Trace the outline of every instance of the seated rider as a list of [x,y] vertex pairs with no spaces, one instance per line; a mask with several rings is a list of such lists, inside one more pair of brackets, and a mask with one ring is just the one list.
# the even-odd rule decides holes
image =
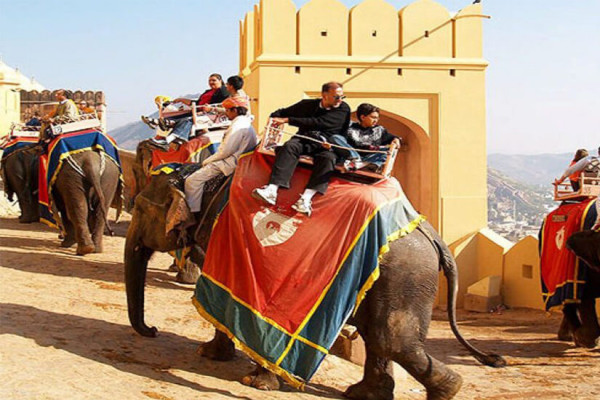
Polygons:
[[[578,171],[568,176],[573,190],[577,192],[580,188],[579,179],[582,171]],[[586,149],[578,149],[575,154],[574,157],[569,166],[570,167],[577,163],[580,160],[590,155]]]
[[229,176],[234,172],[240,155],[251,150],[256,146],[258,139],[255,131],[251,124],[252,120],[247,114],[248,106],[247,100],[239,97],[231,97],[222,102],[227,118],[232,122],[225,132],[221,143],[216,153],[204,160],[201,168],[189,176],[185,182],[185,192],[188,205],[191,211],[195,213],[200,211],[202,200],[203,190],[205,183],[219,175]]
[[[275,124],[282,125],[286,123],[299,128],[298,135],[291,138],[282,146],[275,148],[276,156],[268,185],[256,189],[252,192],[252,196],[271,205],[276,205],[277,192],[280,187],[290,188],[290,181],[301,155],[311,155],[314,162],[312,173],[304,192],[292,208],[299,212],[310,216],[312,212],[312,198],[317,192],[324,194],[327,188],[331,176],[334,170],[337,157],[326,142],[335,134],[343,134],[347,130],[350,120],[350,107],[343,101],[344,97],[342,84],[335,82],[331,82],[323,84],[320,99],[305,99],[289,107],[275,111],[271,115],[272,120]],[[303,138],[299,135],[311,138]]]
[[79,111],[75,103],[70,99],[67,91],[63,89],[60,89],[55,92],[54,96],[59,103],[55,109],[42,117],[42,124],[40,130],[40,141],[47,143],[52,138],[52,134],[49,130],[50,124],[55,123],[65,122],[73,119],[79,115]]
[[[361,103],[356,110],[357,123],[352,121],[345,135],[332,135],[329,142],[345,147],[350,147],[361,150],[369,150],[382,151],[387,150],[389,144],[395,141],[396,145],[400,145],[400,139],[390,133],[382,126],[377,124],[379,120],[380,112],[379,108],[369,103]],[[382,166],[387,158],[387,154],[382,152],[376,153],[370,153],[364,152],[362,158],[356,150],[350,150],[335,148],[336,153],[346,160],[344,166],[346,170],[352,170],[359,169],[368,164],[374,165],[375,169],[379,170]]]
[[[566,178],[574,175],[575,174],[579,174],[586,169],[590,170],[594,170],[598,172],[600,178],[600,147],[597,148],[598,156],[594,156],[588,155],[582,158],[574,164],[572,163],[570,167],[563,173],[561,177],[555,180],[554,184],[557,185],[563,182]],[[596,204],[597,218],[594,225],[592,229],[595,230],[600,229],[600,199],[596,199]],[[578,190],[579,188],[579,181],[578,183]]]
[[[567,177],[574,176],[575,174],[579,175],[583,170],[588,169],[593,169],[600,170],[600,146],[598,149],[598,156],[593,156],[589,155],[585,156],[574,163],[571,163],[571,166],[565,171],[561,177],[555,180],[554,184],[557,185],[563,182]],[[577,191],[579,188],[579,181],[577,185]],[[587,154],[587,151],[584,152]]]
[[[149,125],[154,130],[158,125],[161,129],[166,131],[172,128],[171,134],[187,139],[193,124],[191,113],[171,118],[161,119],[153,119],[142,115],[142,121]],[[220,74],[214,73],[209,76],[209,89],[202,93],[196,101],[196,105],[204,105],[222,103],[229,95],[224,85]],[[193,100],[185,98],[176,98],[170,103],[182,103],[189,107]]]
[[[228,78],[225,85],[227,91],[231,97],[240,97],[247,100],[248,104],[248,115],[251,115],[250,99],[243,89],[244,82],[243,78],[237,75],[235,75]],[[224,107],[205,105],[202,110],[207,113],[210,112],[216,112],[220,114],[224,114]]]

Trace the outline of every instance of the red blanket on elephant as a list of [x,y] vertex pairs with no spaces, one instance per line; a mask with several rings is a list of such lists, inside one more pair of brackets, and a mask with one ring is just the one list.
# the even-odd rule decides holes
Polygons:
[[274,158],[257,153],[241,158],[231,184],[229,202],[219,217],[211,236],[201,277],[198,281],[194,301],[201,315],[234,340],[238,346],[259,363],[298,387],[311,377],[335,340],[343,325],[379,275],[379,258],[387,251],[389,242],[415,230],[422,218],[409,203],[397,180],[392,178],[368,185],[333,177],[326,195],[313,199],[314,212],[309,218],[290,209],[309,180],[310,170],[300,167],[296,169],[289,190],[279,190],[278,207],[268,207],[251,197],[252,190],[267,183]]
[[541,240],[541,255],[540,259],[543,296],[546,310],[566,303],[579,302],[582,294],[582,285],[586,283],[587,269],[582,267],[579,260],[571,251],[566,248],[566,242],[569,236],[589,225],[595,220],[595,210],[593,206],[595,200],[589,200],[578,203],[563,204],[547,216],[543,224]]
[[[152,152],[152,169],[163,164],[174,163],[181,163],[200,162],[210,155],[215,153],[218,146],[218,144],[212,142],[210,138],[206,136],[200,136],[189,141],[175,148],[171,148],[167,151],[164,151],[157,149]],[[206,152],[206,155],[200,159],[198,159],[202,152]]]

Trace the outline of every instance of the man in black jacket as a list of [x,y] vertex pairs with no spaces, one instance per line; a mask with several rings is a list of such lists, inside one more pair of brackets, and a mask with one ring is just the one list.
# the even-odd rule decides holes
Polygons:
[[[312,212],[312,198],[317,192],[324,194],[327,188],[330,177],[335,168],[336,155],[329,147],[321,143],[298,137],[293,137],[282,146],[277,148],[275,162],[268,185],[255,189],[252,193],[254,197],[272,205],[276,204],[278,187],[289,188],[291,178],[301,155],[309,155],[313,157],[314,165],[311,176],[304,192],[292,208],[299,212],[310,216]],[[349,125],[351,111],[348,105],[344,102],[343,88],[341,84],[336,82],[330,82],[323,85],[320,99],[305,99],[289,107],[275,111],[271,116],[274,122],[282,125],[286,123],[298,127],[298,134],[316,139],[326,143],[331,135],[345,133]]]

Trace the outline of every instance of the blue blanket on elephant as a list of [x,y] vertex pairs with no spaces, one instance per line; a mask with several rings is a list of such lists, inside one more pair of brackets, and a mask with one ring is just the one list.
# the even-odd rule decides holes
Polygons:
[[116,143],[112,138],[95,129],[89,129],[58,136],[48,145],[48,153],[40,158],[39,203],[42,208],[42,221],[52,226],[57,225],[52,217],[52,208],[51,199],[52,187],[62,167],[71,155],[87,151],[102,151],[113,162],[119,167],[120,173],[120,181],[123,182],[122,173],[118,150]]

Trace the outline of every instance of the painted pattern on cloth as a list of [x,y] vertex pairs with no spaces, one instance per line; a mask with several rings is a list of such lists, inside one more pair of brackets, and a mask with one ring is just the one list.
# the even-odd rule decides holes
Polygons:
[[541,254],[540,260],[542,287],[542,295],[546,310],[568,303],[580,303],[583,292],[583,286],[586,282],[588,269],[586,265],[576,257],[574,253],[566,248],[566,241],[572,234],[586,228],[591,228],[596,218],[596,211],[593,205],[595,200],[588,200],[578,203],[569,203],[561,205],[547,216],[543,224],[540,244]]
[[336,338],[343,325],[379,275],[379,258],[386,250],[389,242],[414,230],[424,218],[412,208],[396,179],[384,180],[372,185],[361,184],[334,177],[326,195],[315,197],[313,215],[309,218],[293,211],[291,207],[308,181],[311,170],[300,167],[296,170],[289,190],[279,190],[278,207],[266,207],[251,197],[251,190],[268,182],[273,159],[258,152],[240,159],[230,190],[229,203],[220,215],[212,233],[201,277],[198,281],[193,301],[201,315],[234,340],[237,345],[261,365],[278,374],[298,388],[311,378]]

